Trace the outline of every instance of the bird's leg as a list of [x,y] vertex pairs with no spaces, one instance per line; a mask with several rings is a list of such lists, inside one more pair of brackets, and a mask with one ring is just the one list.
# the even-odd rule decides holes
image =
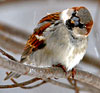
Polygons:
[[[74,77],[76,73],[76,69],[74,67],[71,71],[71,75],[69,77],[68,75],[68,80],[71,85],[75,85],[74,84],[73,80],[74,82]],[[71,78],[72,76],[72,80]]]
[[75,88],[76,93],[79,93],[79,89],[77,85],[77,82],[74,78],[74,77],[76,73],[76,69],[74,67],[72,70],[72,78],[74,82],[73,83],[73,84]]
[[[77,82],[78,81],[74,80],[74,76],[76,73],[76,69],[74,67],[71,72],[72,79],[71,80],[70,75],[67,79],[71,85],[75,87],[75,89],[76,93],[79,93],[79,90],[77,86]],[[56,64],[58,65],[53,65],[53,67],[61,67],[67,76],[67,72],[66,67],[60,64]],[[57,79],[56,77],[55,79]]]
[[72,70],[72,76],[73,80],[76,73],[76,69],[74,67]]
[[66,75],[67,75],[67,72],[66,67],[60,64],[56,64],[58,65],[53,65],[53,67],[58,67],[62,68]]

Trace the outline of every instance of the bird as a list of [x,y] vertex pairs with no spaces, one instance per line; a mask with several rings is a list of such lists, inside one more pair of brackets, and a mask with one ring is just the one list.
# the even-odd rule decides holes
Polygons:
[[[33,33],[29,38],[26,44],[23,52],[21,58],[20,63],[31,66],[36,67],[42,68],[56,66],[60,64],[64,69],[66,72],[71,70],[77,65],[78,65],[84,56],[85,55],[88,44],[88,38],[89,34],[91,31],[93,24],[92,16],[87,8],[83,6],[78,6],[80,7],[74,7],[65,9],[60,12],[52,13],[47,15],[40,20],[37,25],[33,32]],[[14,72],[10,72],[5,78],[5,80],[6,80],[12,77],[18,78],[20,75]]]

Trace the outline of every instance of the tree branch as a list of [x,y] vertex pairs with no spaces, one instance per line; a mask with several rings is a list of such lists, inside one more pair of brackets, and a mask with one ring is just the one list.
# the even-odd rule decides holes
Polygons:
[[[28,66],[25,65],[17,62],[16,61],[8,60],[4,58],[0,57],[0,66],[2,67],[10,70],[21,74],[24,75],[33,76],[31,77],[37,76],[39,78],[45,78],[43,79],[48,78],[66,78],[70,76],[71,74],[71,72],[68,72],[67,77],[66,75],[61,68],[57,67],[44,68],[40,68]],[[76,76],[75,74],[74,78],[79,81],[90,85],[98,89],[100,89],[100,78],[90,73],[77,69],[76,70]]]

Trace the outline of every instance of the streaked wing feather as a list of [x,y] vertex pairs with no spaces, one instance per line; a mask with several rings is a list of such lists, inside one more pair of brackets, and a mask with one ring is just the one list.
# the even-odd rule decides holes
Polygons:
[[41,23],[45,21],[50,21],[48,22],[58,20],[60,19],[60,16],[59,16],[61,12],[55,12],[57,13],[53,13],[46,16],[39,21],[39,23]]
[[[21,57],[21,58],[20,62],[23,63],[25,62],[23,61],[25,61],[27,56],[31,54],[33,52],[34,52],[44,46],[45,46],[45,42],[44,44],[45,40],[39,40],[36,36],[36,35],[41,36],[43,35],[43,33],[46,29],[47,28],[52,25],[52,22],[53,24],[56,20],[60,20],[59,19],[60,12],[58,12],[56,13],[50,14],[43,18],[39,21],[38,26],[39,27],[35,28],[33,33],[29,38],[24,49],[24,51]],[[16,76],[20,76],[20,75],[13,72],[10,73],[10,74],[5,77],[5,79],[9,79],[11,77],[15,77],[16,79]]]
[[24,49],[24,51],[22,55],[21,61],[22,61],[24,57],[24,60],[26,56],[31,54],[33,52],[37,50],[37,49],[41,49],[39,48],[43,43],[44,45],[44,41],[46,40],[42,39],[44,40],[39,40],[36,36],[36,35],[41,36],[42,36],[44,30],[50,26],[52,24],[48,22],[49,23],[46,23],[39,28],[37,30],[36,28],[33,34],[32,34],[28,40]]

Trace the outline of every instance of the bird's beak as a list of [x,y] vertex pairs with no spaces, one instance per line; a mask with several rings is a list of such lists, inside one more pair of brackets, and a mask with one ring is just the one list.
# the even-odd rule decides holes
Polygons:
[[72,19],[71,22],[73,25],[75,23]]

